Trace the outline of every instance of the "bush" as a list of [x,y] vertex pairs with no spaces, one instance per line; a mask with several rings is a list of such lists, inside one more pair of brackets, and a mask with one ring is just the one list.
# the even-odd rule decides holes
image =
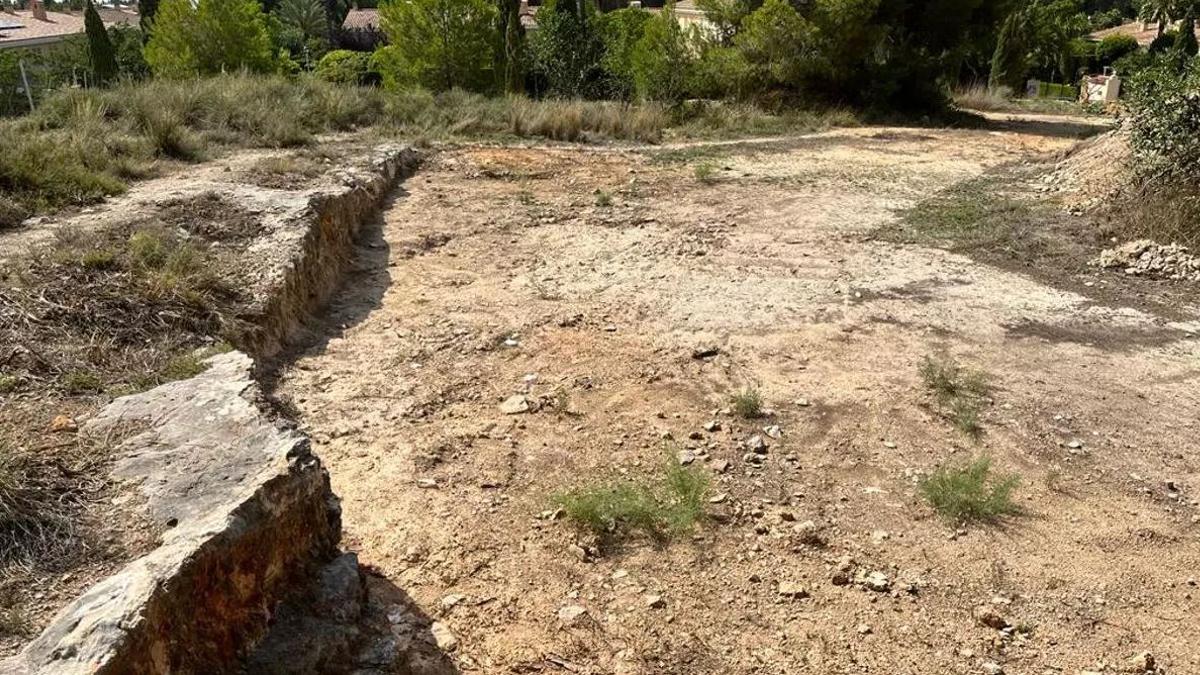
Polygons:
[[1119,59],[1138,50],[1139,46],[1137,39],[1130,35],[1121,34],[1104,37],[1095,47],[1095,55],[1102,66],[1110,66]]
[[641,531],[653,538],[663,540],[692,530],[703,515],[704,499],[709,487],[709,480],[699,469],[677,465],[672,456],[659,476],[639,482],[622,480],[584,487],[556,494],[551,501],[563,511],[569,521],[607,541]]
[[1019,483],[1019,478],[1012,475],[997,478],[991,475],[991,460],[984,456],[964,466],[952,467],[941,467],[920,483],[919,492],[941,516],[954,523],[969,521],[994,521],[1004,516],[1017,515],[1022,511],[1012,500],[1012,494]]
[[630,63],[637,93],[642,99],[678,103],[686,97],[692,59],[692,51],[675,15],[673,5],[668,5],[664,10],[655,16],[645,25],[643,35],[636,44],[630,58]]
[[1139,172],[1145,177],[1155,180],[1192,180],[1200,176],[1200,68],[1195,64],[1181,72],[1173,58],[1168,57],[1145,69],[1129,80],[1127,101],[1129,113],[1125,122],[1130,131],[1130,138]]
[[371,55],[365,53],[346,50],[335,50],[329,52],[322,57],[316,66],[315,74],[323,80],[340,84],[363,84],[366,80],[369,69]]
[[1174,31],[1167,31],[1155,38],[1148,47],[1148,51],[1152,54],[1157,54],[1169,51],[1174,47],[1178,37],[1178,33]]
[[651,18],[651,13],[643,9],[625,8],[604,14],[599,17],[598,29],[604,44],[603,68],[608,76],[611,95],[616,98],[627,99],[631,98],[635,92],[633,57],[635,47],[644,35],[647,23]]
[[538,30],[530,37],[530,47],[536,74],[545,80],[548,95],[565,98],[600,98],[606,96],[609,86],[602,62],[605,55],[605,47],[599,32],[593,6],[589,0],[549,0],[538,12]]

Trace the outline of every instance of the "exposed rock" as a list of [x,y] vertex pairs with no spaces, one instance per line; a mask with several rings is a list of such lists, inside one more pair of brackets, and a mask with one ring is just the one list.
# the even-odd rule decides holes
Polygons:
[[645,599],[646,605],[651,608],[657,609],[666,608],[666,600],[660,595],[652,594],[646,596]]
[[458,640],[456,636],[446,624],[442,622],[433,622],[430,628],[430,631],[438,648],[447,652],[454,651],[458,645]]
[[791,582],[780,582],[778,585],[778,594],[783,597],[795,599],[801,599],[809,597],[809,591],[803,586],[799,584]]
[[747,449],[754,453],[759,455],[766,454],[768,450],[768,446],[761,436],[756,434],[747,439],[744,444]]
[[855,576],[854,582],[855,584],[876,592],[885,592],[889,590],[891,586],[888,576],[882,572],[878,571],[873,571],[869,572],[861,572]]
[[1186,247],[1175,244],[1163,245],[1148,239],[1143,239],[1125,243],[1117,247],[1102,251],[1093,263],[1104,268],[1120,268],[1128,275],[1162,279],[1200,281],[1200,257],[1189,253]]
[[534,405],[533,401],[524,395],[519,394],[511,396],[503,401],[499,407],[501,412],[508,415],[514,415],[529,412],[534,409]]
[[270,611],[306,580],[318,576],[333,588],[351,581],[348,571],[317,572],[335,555],[340,532],[340,511],[319,461],[310,453],[307,439],[293,431],[279,428],[257,408],[258,389],[251,378],[252,360],[238,351],[210,358],[208,370],[197,376],[114,401],[81,430],[89,437],[110,437],[132,426],[154,425],[115,447],[114,477],[139,485],[149,521],[175,525],[164,534],[162,546],[95,585],[62,610],[43,633],[0,669],[7,673],[162,673],[164,663],[174,672],[223,672],[240,655],[242,648],[265,635]]
[[972,613],[975,621],[981,625],[999,630],[1006,628],[1011,624],[993,607],[988,605],[980,605],[975,607]]
[[71,417],[59,414],[53,418],[50,425],[50,431],[55,433],[70,432],[75,432],[79,429],[76,423]]
[[563,624],[572,625],[587,615],[587,609],[578,605],[568,605],[559,609],[557,613],[558,618]]
[[1140,652],[1127,660],[1122,669],[1122,672],[1143,674],[1146,673],[1153,673],[1156,669],[1156,661],[1153,655],[1149,652]]

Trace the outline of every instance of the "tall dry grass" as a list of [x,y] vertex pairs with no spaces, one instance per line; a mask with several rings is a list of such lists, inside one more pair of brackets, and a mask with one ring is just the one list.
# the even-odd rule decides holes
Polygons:
[[32,115],[0,123],[0,228],[14,225],[34,211],[95,201],[123,190],[126,182],[146,175],[158,160],[195,162],[232,147],[294,147],[311,143],[318,135],[372,126],[382,134],[417,139],[446,139],[492,137],[532,137],[568,142],[603,140],[656,142],[666,135],[700,138],[793,133],[858,123],[849,111],[792,111],[773,115],[748,105],[696,104],[669,109],[656,103],[632,104],[611,101],[533,100],[522,97],[490,97],[464,92],[391,91],[336,84],[314,78],[236,73],[194,80],[156,80],[120,84],[108,89],[66,90],[47,98]]

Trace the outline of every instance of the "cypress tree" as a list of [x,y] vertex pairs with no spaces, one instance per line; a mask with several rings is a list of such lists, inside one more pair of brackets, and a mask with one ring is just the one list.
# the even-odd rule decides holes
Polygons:
[[1008,87],[1018,94],[1021,90],[1027,69],[1024,37],[1026,25],[1024,12],[1019,6],[1005,20],[998,35],[996,47],[992,60],[989,81],[989,88]]
[[97,81],[103,84],[111,81],[117,76],[118,68],[113,47],[106,30],[92,0],[88,0],[85,11],[85,29],[93,73]]
[[143,43],[149,40],[151,26],[159,4],[158,0],[138,0],[139,25],[142,35]]

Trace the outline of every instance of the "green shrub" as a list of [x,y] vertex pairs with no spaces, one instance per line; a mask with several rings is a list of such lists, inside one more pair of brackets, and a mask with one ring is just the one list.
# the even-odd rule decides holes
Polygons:
[[1200,67],[1194,66],[1181,70],[1175,59],[1164,57],[1129,80],[1127,97],[1129,113],[1125,121],[1128,128],[1136,162],[1141,173],[1150,180],[1191,180],[1200,175],[1200,95]]
[[689,43],[675,15],[672,3],[645,24],[643,35],[636,44],[630,58],[633,77],[637,94],[641,99],[677,103],[686,97],[691,78],[690,71],[693,58]]
[[637,8],[625,8],[603,14],[599,18],[598,29],[604,44],[603,68],[609,79],[610,95],[616,98],[628,99],[635,94],[635,81],[633,61],[634,50],[645,31],[647,23],[653,14],[643,9]]
[[919,492],[940,515],[954,523],[968,521],[994,521],[1005,516],[1018,515],[1022,511],[1012,500],[1012,494],[1020,482],[1016,475],[996,477],[991,474],[991,460],[985,456],[963,466],[944,466],[939,468],[919,484]]
[[544,81],[547,95],[565,98],[600,98],[607,93],[608,85],[603,63],[605,47],[599,28],[594,5],[588,0],[548,0],[538,11],[538,30],[531,35],[529,44],[535,72]]
[[1139,50],[1138,40],[1131,35],[1119,34],[1107,36],[1097,43],[1095,49],[1095,54],[1101,65],[1107,66],[1111,65],[1121,58]]
[[361,84],[366,80],[371,56],[365,53],[346,50],[335,50],[329,52],[322,57],[315,68],[315,75],[326,81],[341,84]]
[[927,388],[934,393],[940,406],[949,416],[957,428],[965,434],[976,439],[982,435],[982,428],[979,422],[980,413],[991,390],[985,374],[981,371],[966,369],[959,365],[955,360],[948,356],[937,358],[927,356],[920,367],[920,374]]
[[[755,419],[763,416],[763,401],[761,395],[757,389],[752,387],[748,387],[732,395],[730,399],[734,414],[744,419]],[[699,178],[699,167],[697,167],[698,177]]]
[[709,488],[709,480],[699,468],[681,466],[672,458],[658,476],[639,481],[619,480],[574,489],[554,495],[551,502],[561,508],[569,521],[607,541],[641,532],[655,539],[666,539],[691,531],[704,514],[705,497]]

